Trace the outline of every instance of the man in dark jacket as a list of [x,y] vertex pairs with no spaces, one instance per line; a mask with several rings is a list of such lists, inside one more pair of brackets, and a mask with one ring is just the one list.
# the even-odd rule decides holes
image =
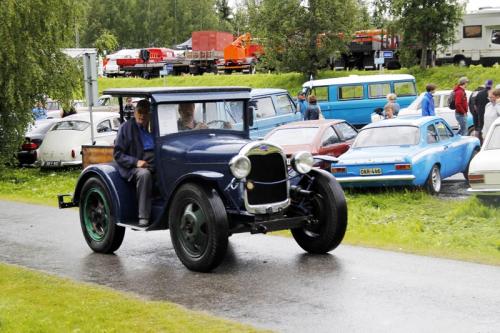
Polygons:
[[481,143],[483,142],[482,131],[484,125],[484,121],[485,107],[490,101],[488,97],[491,89],[493,85],[493,81],[488,79],[485,83],[485,88],[478,92],[475,99],[475,108],[477,115],[477,121],[476,136],[480,139]]
[[115,142],[114,153],[114,158],[118,165],[118,170],[121,176],[127,180],[135,182],[138,204],[138,212],[139,226],[144,227],[149,224],[151,205],[151,196],[153,184],[153,179],[152,172],[154,164],[154,141],[153,136],[148,130],[150,103],[146,100],[140,100],[135,108],[134,117],[121,125]]
[[459,79],[458,85],[454,88],[455,96],[455,116],[459,125],[459,129],[458,134],[463,136],[467,135],[467,115],[468,109],[467,96],[465,90],[469,81],[467,77],[463,77]]

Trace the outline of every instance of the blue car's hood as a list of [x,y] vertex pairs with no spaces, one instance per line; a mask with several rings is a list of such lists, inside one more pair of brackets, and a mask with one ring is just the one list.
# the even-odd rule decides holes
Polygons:
[[404,162],[408,160],[410,156],[417,154],[420,150],[420,146],[386,146],[382,147],[358,148],[352,148],[339,157],[339,164],[353,164],[376,163],[389,163]]

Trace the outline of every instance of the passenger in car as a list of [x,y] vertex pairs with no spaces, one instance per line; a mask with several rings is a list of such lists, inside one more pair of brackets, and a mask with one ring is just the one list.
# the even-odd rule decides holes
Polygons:
[[207,125],[201,122],[197,122],[194,118],[195,108],[195,103],[180,103],[178,109],[180,117],[178,120],[178,130],[181,131],[197,129],[201,129],[208,128]]
[[138,212],[139,226],[144,227],[149,226],[149,221],[151,209],[151,201],[153,184],[154,158],[154,139],[151,133],[148,131],[150,104],[148,100],[140,100],[136,105],[133,118],[123,123],[120,128],[116,140],[114,150],[114,160],[116,161],[120,175],[128,181],[135,183],[138,203]]

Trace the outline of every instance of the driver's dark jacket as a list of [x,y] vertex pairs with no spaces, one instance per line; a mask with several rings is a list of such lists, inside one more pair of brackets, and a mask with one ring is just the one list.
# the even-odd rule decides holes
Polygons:
[[144,149],[139,127],[134,118],[131,119],[122,124],[119,130],[115,141],[114,152],[114,159],[117,163],[120,175],[128,180],[133,176],[132,169],[136,167],[137,161],[143,158]]

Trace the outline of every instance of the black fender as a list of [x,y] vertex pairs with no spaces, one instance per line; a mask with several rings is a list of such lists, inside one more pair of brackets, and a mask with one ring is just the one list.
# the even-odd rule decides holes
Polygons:
[[119,173],[115,163],[107,163],[105,164],[98,164],[92,165],[84,169],[78,179],[73,197],[73,204],[78,205],[80,200],[81,190],[85,182],[90,178],[94,177],[99,179],[104,183],[107,188],[111,198],[111,204],[115,213],[115,221],[123,223],[136,220],[137,210],[135,187],[124,179]]

